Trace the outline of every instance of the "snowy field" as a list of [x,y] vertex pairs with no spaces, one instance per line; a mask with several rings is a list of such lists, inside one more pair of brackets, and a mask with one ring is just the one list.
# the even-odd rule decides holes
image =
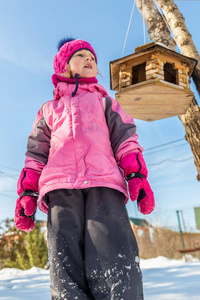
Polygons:
[[[162,257],[157,257],[159,258],[145,260],[141,260],[141,264],[144,280],[144,292],[145,300],[200,300],[200,262],[198,261],[188,262],[172,260]],[[49,271],[33,267],[32,269],[25,271],[7,268],[0,271],[0,299],[3,300],[50,300],[49,285]]]

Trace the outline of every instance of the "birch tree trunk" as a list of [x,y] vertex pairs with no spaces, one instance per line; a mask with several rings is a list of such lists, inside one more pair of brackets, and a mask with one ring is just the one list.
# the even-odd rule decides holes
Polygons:
[[163,19],[162,16],[157,9],[155,5],[153,0],[136,0],[136,4],[144,20],[147,25],[148,32],[150,39],[157,43],[161,43],[165,45],[170,49],[175,51],[176,44],[173,38],[170,36],[170,32]]
[[[184,19],[178,8],[175,4],[173,0],[155,0],[162,10],[165,16],[166,20],[172,31],[174,35],[177,44],[182,54],[194,58],[198,60],[198,65],[195,70],[192,77],[198,92],[200,95],[200,57],[193,42],[191,34],[189,33],[185,24]],[[171,41],[170,31],[165,23],[161,14],[157,9],[153,0],[136,0],[137,6],[147,26],[150,39],[156,42],[161,42],[172,50],[175,50],[175,47]],[[194,162],[196,166],[198,174],[196,179],[200,181],[200,109],[194,97],[185,115],[180,115],[179,117],[185,129],[186,134],[185,137],[190,145],[194,158]],[[158,15],[163,19],[162,26],[159,26]],[[159,41],[158,35],[160,35],[160,39]],[[170,40],[169,44],[166,40]],[[155,8],[157,12],[155,14]],[[151,24],[154,23],[154,26]]]
[[185,24],[184,18],[177,6],[174,2],[173,0],[155,0],[155,2],[159,5],[163,12],[165,16],[166,20],[170,27],[174,35],[175,40],[182,54],[189,57],[194,58],[198,61],[198,63],[196,67],[192,76],[194,82],[197,90],[200,96],[200,56],[193,42],[192,37],[187,28]]

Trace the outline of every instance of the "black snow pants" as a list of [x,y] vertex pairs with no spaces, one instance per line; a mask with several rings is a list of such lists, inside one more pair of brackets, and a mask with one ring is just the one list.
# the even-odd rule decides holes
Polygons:
[[124,201],[124,195],[118,191],[113,189],[102,187],[95,187],[83,189],[61,189],[49,192],[47,195],[47,202],[49,207],[48,214],[48,246],[50,266],[50,287],[52,300],[68,299],[75,300],[143,300],[142,274],[139,265],[138,246],[133,232],[130,223]]

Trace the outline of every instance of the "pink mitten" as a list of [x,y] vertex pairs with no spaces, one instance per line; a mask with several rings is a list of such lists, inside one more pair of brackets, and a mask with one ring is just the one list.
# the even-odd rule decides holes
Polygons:
[[18,229],[28,232],[33,230],[35,227],[34,213],[35,213],[37,206],[37,199],[33,196],[21,196],[23,197],[19,197],[17,200],[15,211],[15,224]]
[[128,183],[129,192],[131,200],[133,201],[137,200],[138,208],[141,213],[145,214],[149,214],[153,211],[155,207],[155,203],[153,191],[152,191],[147,179],[148,172],[142,155],[139,151],[139,153],[132,153],[128,154],[122,158],[120,162],[120,166],[124,171],[124,176]]
[[31,169],[27,169],[23,168],[21,173],[17,184],[17,192],[20,197],[24,190],[29,190],[33,191],[38,192],[38,182],[40,177],[40,173],[35,171]]
[[39,182],[40,173],[37,172],[31,169],[23,169],[19,178],[17,186],[17,191],[19,196],[20,196],[17,200],[15,212],[15,226],[21,230],[28,232],[33,230],[35,226],[35,222],[34,215],[36,211],[37,206],[38,188],[38,180]]

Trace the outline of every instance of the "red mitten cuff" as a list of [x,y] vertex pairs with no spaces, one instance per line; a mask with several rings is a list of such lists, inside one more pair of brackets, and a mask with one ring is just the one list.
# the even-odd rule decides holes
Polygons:
[[144,175],[145,178],[147,178],[148,173],[147,169],[142,153],[138,152],[133,152],[135,153],[130,153],[123,157],[122,158],[119,165],[122,168],[124,172],[124,176],[125,178],[132,173],[139,173],[143,175]]
[[23,168],[18,181],[17,186],[17,192],[19,196],[21,195],[24,190],[32,190],[36,192],[38,192],[38,182],[40,177],[40,173],[37,172],[31,169],[27,169]]

